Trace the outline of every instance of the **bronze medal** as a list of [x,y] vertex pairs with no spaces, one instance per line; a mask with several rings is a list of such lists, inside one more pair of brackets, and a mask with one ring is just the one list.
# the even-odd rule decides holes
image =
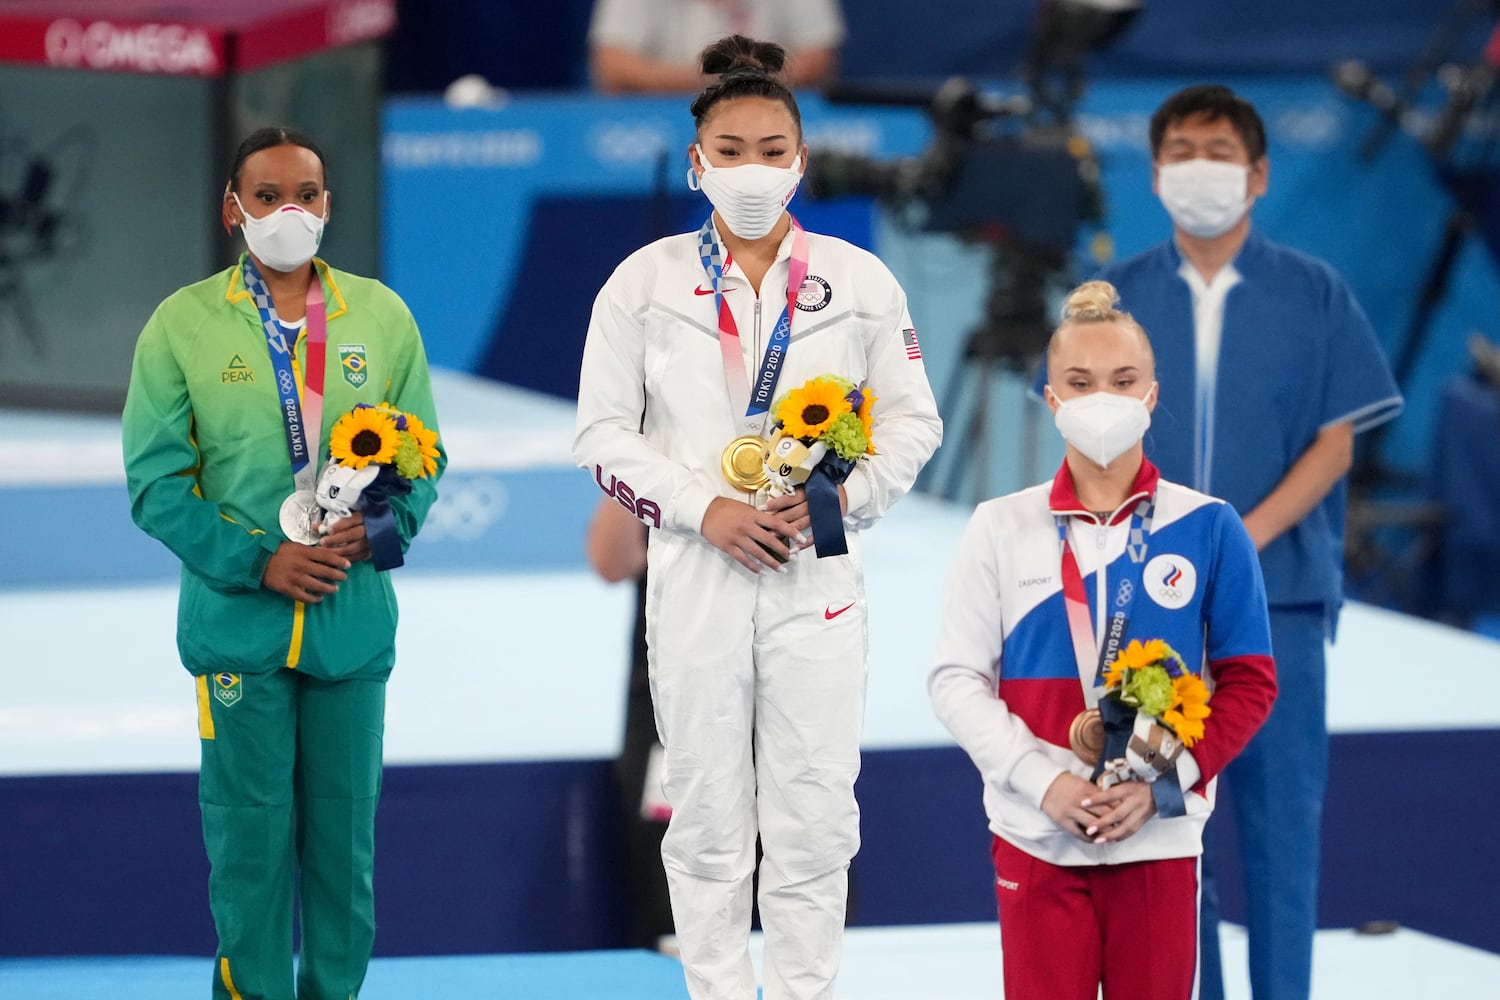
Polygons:
[[1104,747],[1105,739],[1105,732],[1100,713],[1097,709],[1088,709],[1078,714],[1071,723],[1069,733],[1070,749],[1086,764],[1093,765],[1097,763]]

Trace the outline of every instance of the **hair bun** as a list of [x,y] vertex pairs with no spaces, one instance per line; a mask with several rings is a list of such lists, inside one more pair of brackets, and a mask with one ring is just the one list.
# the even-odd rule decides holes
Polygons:
[[700,55],[700,70],[706,75],[724,76],[739,70],[750,70],[772,75],[780,73],[786,62],[786,49],[780,45],[770,42],[758,41],[736,33],[707,46]]
[[1115,313],[1120,300],[1116,289],[1112,284],[1101,280],[1093,280],[1080,285],[1069,294],[1062,307],[1062,319],[1064,323],[1076,321],[1098,321],[1110,319]]

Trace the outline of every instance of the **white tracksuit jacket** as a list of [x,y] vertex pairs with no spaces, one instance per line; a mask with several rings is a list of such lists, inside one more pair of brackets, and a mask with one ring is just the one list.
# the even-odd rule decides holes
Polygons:
[[[650,527],[647,629],[654,701],[666,755],[665,791],[674,811],[663,849],[689,991],[696,998],[755,998],[755,981],[746,949],[756,833],[762,838],[761,909],[767,940],[764,987],[766,1000],[831,996],[843,920],[847,865],[858,847],[858,813],[853,794],[862,721],[866,650],[863,590],[855,536],[848,555],[818,559],[811,548],[796,553],[782,572],[751,573],[699,534],[704,513],[715,496],[760,504],[765,500],[730,487],[719,470],[723,447],[742,432],[727,389],[713,295],[692,233],[666,238],[639,250],[620,265],[596,299],[582,364],[574,456],[602,488]],[[862,460],[846,482],[848,529],[869,526],[906,493],[941,439],[941,426],[901,288],[878,258],[841,240],[809,233],[809,276],[802,286],[777,396],[821,374],[835,374],[872,390],[874,455]],[[753,377],[787,297],[790,232],[757,297],[741,269],[730,260],[722,283],[739,331],[746,377]]]
[[[1226,503],[1160,479],[1155,467],[1144,461],[1129,497],[1104,525],[1078,501],[1066,462],[1052,482],[979,504],[956,554],[946,592],[941,637],[928,685],[935,712],[974,761],[983,779],[985,808],[993,833],[1036,858],[1060,866],[1105,865],[1199,855],[1202,829],[1213,806],[1212,780],[1254,734],[1269,713],[1276,691],[1264,589],[1255,549],[1236,512]],[[1040,805],[1053,780],[1066,771],[1088,779],[1094,770],[1069,750],[1068,728],[1076,714],[1098,703],[1091,662],[1080,667],[1072,643],[1062,586],[1057,518],[1065,518],[1096,626],[1096,641],[1101,641],[1112,593],[1133,572],[1141,573],[1126,640],[1164,639],[1214,687],[1204,737],[1179,759],[1176,772],[1186,794],[1187,815],[1168,819],[1153,816],[1140,831],[1119,843],[1084,844],[1045,815]],[[1140,499],[1155,495],[1156,505],[1143,568],[1135,571],[1126,554],[1131,511]]]

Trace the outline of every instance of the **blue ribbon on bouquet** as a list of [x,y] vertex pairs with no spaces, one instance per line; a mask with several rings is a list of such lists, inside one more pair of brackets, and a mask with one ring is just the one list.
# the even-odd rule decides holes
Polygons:
[[393,497],[405,496],[411,492],[411,482],[399,474],[393,465],[382,465],[375,479],[360,494],[359,510],[363,513],[366,532],[370,548],[372,564],[377,571],[386,571],[404,565],[402,539],[390,503]]
[[812,470],[805,484],[805,489],[816,555],[820,558],[847,554],[848,549],[838,488],[855,468],[856,462],[842,458],[830,449]]
[[[1125,758],[1137,714],[1136,708],[1114,697],[1100,698],[1098,707],[1105,734],[1104,745],[1092,776],[1096,782],[1108,761]],[[1150,785],[1158,816],[1163,819],[1186,815],[1186,805],[1175,765]]]

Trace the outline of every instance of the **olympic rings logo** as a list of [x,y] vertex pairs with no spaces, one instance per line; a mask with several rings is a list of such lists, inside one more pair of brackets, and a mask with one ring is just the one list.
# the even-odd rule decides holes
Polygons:
[[1157,555],[1149,561],[1143,571],[1149,596],[1159,606],[1172,610],[1188,607],[1197,592],[1197,570],[1186,556],[1175,553]]
[[418,539],[431,542],[447,539],[467,542],[482,538],[495,523],[502,519],[508,507],[508,490],[500,480],[488,477],[480,477],[461,481],[451,486],[445,481],[443,490],[429,511]]

